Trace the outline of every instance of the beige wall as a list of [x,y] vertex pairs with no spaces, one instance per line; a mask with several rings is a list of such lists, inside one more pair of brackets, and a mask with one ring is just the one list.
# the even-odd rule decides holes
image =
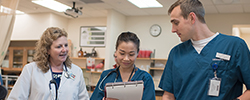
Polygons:
[[52,26],[67,29],[68,21],[68,19],[51,13],[38,13],[36,14],[31,14],[17,15],[16,18],[14,26],[13,31],[11,38],[11,40],[39,40],[40,38],[40,37],[45,29]]
[[[141,41],[140,49],[149,49],[151,50],[156,49],[155,58],[167,58],[168,56],[168,54],[173,46],[174,46],[181,42],[180,41],[176,34],[173,34],[171,31],[171,24],[169,21],[169,16],[138,16],[134,17],[128,17],[127,19],[126,26],[126,30],[134,32],[137,34]],[[150,35],[149,30],[152,24],[157,24],[161,26],[162,30],[161,34],[157,37],[154,37]]]
[[115,50],[115,44],[117,43],[115,43],[118,36],[122,31],[125,31],[126,16],[125,16],[122,14],[114,10],[108,10],[107,25],[107,31],[106,40],[105,57],[105,69],[107,69],[112,68],[115,63],[113,55]]
[[50,14],[50,19],[49,17],[50,21],[49,25],[51,25],[48,27],[58,27],[62,28],[66,31],[68,31],[68,25],[69,19],[63,17],[55,14]]
[[209,14],[205,15],[205,17],[208,27],[212,30],[210,31],[216,32],[220,32],[226,34],[230,34],[231,36],[232,32],[233,25],[239,25],[250,24],[250,13],[246,14]]
[[240,37],[245,40],[245,41],[248,46],[249,49],[250,47],[250,34],[240,34]]

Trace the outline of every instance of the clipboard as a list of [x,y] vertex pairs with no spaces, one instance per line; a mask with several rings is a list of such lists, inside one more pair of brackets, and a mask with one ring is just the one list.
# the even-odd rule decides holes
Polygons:
[[107,83],[106,82],[105,89],[105,94],[106,98],[113,98],[121,100],[140,100],[142,99],[144,84],[142,83],[145,83],[141,80],[142,81],[137,81],[123,82]]

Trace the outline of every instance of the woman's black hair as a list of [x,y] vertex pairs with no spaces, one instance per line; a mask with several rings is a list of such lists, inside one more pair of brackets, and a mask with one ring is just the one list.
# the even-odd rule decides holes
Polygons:
[[126,43],[131,41],[132,42],[136,45],[137,49],[137,53],[138,53],[140,49],[139,50],[140,42],[140,41],[136,34],[131,32],[122,32],[118,37],[116,43],[116,49],[115,47],[116,51],[118,47],[121,42],[126,42]]

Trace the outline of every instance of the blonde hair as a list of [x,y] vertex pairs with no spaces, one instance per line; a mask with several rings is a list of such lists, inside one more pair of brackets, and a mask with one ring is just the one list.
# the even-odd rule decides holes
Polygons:
[[[63,36],[67,37],[68,33],[63,30],[57,27],[50,27],[46,29],[42,35],[40,39],[36,44],[35,52],[33,62],[34,60],[37,64],[38,68],[39,68],[45,73],[50,69],[49,66],[49,59],[50,55],[48,54],[48,50],[52,49],[50,48],[53,42],[54,41]],[[69,60],[69,56],[67,56],[66,61],[63,63],[65,63],[67,67],[71,68],[71,63],[72,63],[70,59]]]

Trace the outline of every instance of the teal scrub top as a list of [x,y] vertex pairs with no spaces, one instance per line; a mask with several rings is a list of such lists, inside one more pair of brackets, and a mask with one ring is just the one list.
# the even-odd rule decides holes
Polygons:
[[[242,94],[242,88],[244,83],[249,90],[250,88],[250,55],[249,50],[245,42],[241,39],[237,37],[224,35],[223,34],[219,34],[206,45],[202,50],[199,55],[192,45],[192,42],[189,40],[178,45],[171,50],[170,54],[159,84],[159,87],[166,91],[174,94],[176,100],[231,100],[238,97]],[[214,76],[212,64],[218,63],[217,76],[219,78],[221,78],[220,92],[218,97],[214,96],[208,96],[209,84],[209,79],[213,78]],[[216,59],[216,53],[220,53],[230,55],[230,61],[224,60],[216,61],[212,59]]]
[[[144,84],[144,88],[142,100],[155,100],[155,94],[154,83],[152,78],[150,74],[147,72],[136,67],[137,70],[131,79],[131,81],[136,81],[143,80]],[[98,88],[100,83],[105,76],[110,72],[116,70],[114,69],[108,69],[110,70],[103,71],[98,82],[92,95],[91,96],[90,100],[102,100],[102,99],[104,96],[104,92],[102,91]],[[115,81],[116,75],[117,75],[116,72],[113,72],[101,83],[100,88],[104,90],[104,87],[106,83],[110,83]],[[119,74],[116,82],[122,82],[122,78],[121,78],[119,70],[118,69],[118,74]]]

